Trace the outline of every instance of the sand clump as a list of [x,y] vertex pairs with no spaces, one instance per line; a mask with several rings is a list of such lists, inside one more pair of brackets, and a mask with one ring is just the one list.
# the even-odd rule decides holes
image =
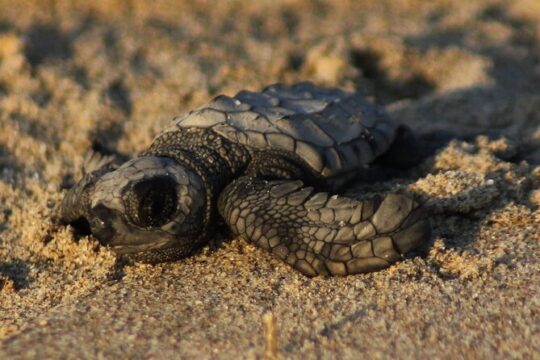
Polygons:
[[[228,2],[110,1],[106,2],[55,1],[0,2],[0,285],[0,358],[72,357],[261,358],[266,350],[263,315],[271,312],[275,335],[270,353],[286,358],[535,358],[539,355],[540,223],[540,17],[535,0],[423,1],[295,1]],[[416,196],[430,212],[434,239],[390,268],[377,273],[345,277],[308,279],[243,239],[231,239],[223,230],[204,248],[186,260],[153,266],[128,262],[99,245],[94,238],[57,223],[54,216],[65,190],[79,178],[88,150],[118,151],[130,156],[144,149],[172,117],[200,105],[216,94],[258,89],[271,83],[303,80],[358,91],[387,108],[391,117],[427,137],[445,134],[447,140],[434,154],[404,176],[375,184],[358,184],[358,196],[377,191],[404,191]]]

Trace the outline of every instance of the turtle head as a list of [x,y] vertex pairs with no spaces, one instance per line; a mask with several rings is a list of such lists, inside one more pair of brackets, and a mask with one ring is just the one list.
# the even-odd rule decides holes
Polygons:
[[118,167],[103,167],[88,174],[66,196],[61,207],[61,217],[64,222],[72,222],[84,218],[88,224],[91,232],[102,244],[110,247],[117,253],[133,255],[137,258],[152,262],[187,256],[199,242],[204,231],[205,191],[201,178],[195,173],[171,158],[164,157],[144,156],[129,161]]

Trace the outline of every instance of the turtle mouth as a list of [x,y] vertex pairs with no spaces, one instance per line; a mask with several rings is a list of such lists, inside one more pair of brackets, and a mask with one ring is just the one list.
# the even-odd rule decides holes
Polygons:
[[146,229],[139,229],[128,225],[123,216],[114,209],[110,209],[102,204],[98,204],[89,210],[87,220],[92,235],[98,240],[101,245],[109,247],[115,252],[119,254],[131,254],[156,249],[166,248],[177,245],[178,239],[164,231],[154,228],[150,230]]
[[111,220],[117,216],[113,211],[101,204],[100,204],[95,207],[91,209],[90,213],[87,219],[92,235],[97,238],[101,245],[108,245],[115,236],[115,232]]
[[88,181],[85,176],[77,185],[70,189],[63,200],[57,215],[57,219],[62,223],[71,225],[79,236],[92,235],[99,240],[102,245],[106,245],[110,239],[114,237],[114,231],[109,220],[117,216],[114,212],[101,204],[91,208],[90,205],[90,196],[95,184],[98,179],[92,179]]

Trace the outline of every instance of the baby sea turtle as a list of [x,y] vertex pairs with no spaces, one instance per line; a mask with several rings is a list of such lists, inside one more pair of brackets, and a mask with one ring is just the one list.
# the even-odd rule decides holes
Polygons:
[[[60,207],[60,217],[66,224],[86,219],[93,235],[116,252],[147,262],[158,262],[186,257],[207,241],[220,216],[235,234],[270,252],[306,275],[343,275],[379,270],[399,260],[402,255],[430,239],[430,226],[420,206],[410,197],[391,193],[361,200],[328,194],[340,189],[346,182],[367,172],[397,140],[400,129],[382,111],[359,95],[332,88],[321,88],[306,82],[290,86],[272,85],[259,92],[241,91],[233,97],[220,95],[202,107],[174,119],[172,125],[154,139],[150,147],[137,157],[120,165],[108,160],[95,161],[81,181],[68,192]],[[396,158],[408,149],[398,148],[392,156]]]

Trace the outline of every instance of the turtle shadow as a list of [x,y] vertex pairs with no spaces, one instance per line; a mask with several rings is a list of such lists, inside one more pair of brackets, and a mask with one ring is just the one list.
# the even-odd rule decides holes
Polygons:
[[[492,140],[506,137],[503,132],[484,132],[480,130],[469,136],[454,136],[453,132],[435,131],[427,137],[436,141],[428,146],[430,152],[423,152],[421,157],[415,159],[421,161],[412,167],[399,169],[391,166],[387,166],[387,161],[376,161],[374,168],[364,172],[361,177],[350,182],[342,193],[347,196],[359,199],[370,197],[375,193],[393,191],[404,191],[421,203],[431,221],[432,227],[432,236],[425,244],[405,255],[405,259],[417,256],[426,257],[437,239],[443,239],[445,247],[458,252],[467,251],[473,254],[480,252],[475,247],[481,229],[492,221],[493,214],[497,213],[511,204],[522,205],[534,212],[536,205],[532,204],[526,195],[532,188],[532,184],[519,188],[505,177],[507,170],[501,169],[481,173],[485,183],[470,187],[451,195],[440,197],[419,191],[407,190],[406,186],[430,175],[442,174],[453,169],[441,170],[435,170],[435,156],[453,142],[457,141],[474,144],[478,136],[484,136]],[[496,158],[502,161],[517,163],[522,162],[522,153],[517,151],[511,156],[504,156],[500,154],[491,154]],[[473,156],[483,150],[477,147],[469,153]],[[507,259],[496,259],[496,263],[509,261]],[[438,100],[443,102],[446,96],[441,96]],[[477,202],[471,201],[470,198],[476,198]],[[470,172],[463,170],[464,176]],[[403,154],[407,156],[407,151],[402,150]]]

